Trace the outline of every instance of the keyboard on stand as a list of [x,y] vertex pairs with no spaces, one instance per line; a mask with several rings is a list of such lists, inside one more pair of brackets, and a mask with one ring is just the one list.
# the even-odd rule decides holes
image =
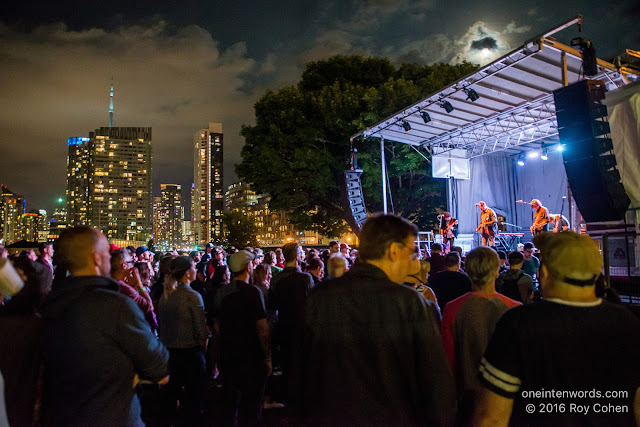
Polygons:
[[496,235],[496,239],[505,250],[512,251],[516,249],[519,242],[520,244],[520,238],[524,237],[524,233],[517,233],[501,232]]

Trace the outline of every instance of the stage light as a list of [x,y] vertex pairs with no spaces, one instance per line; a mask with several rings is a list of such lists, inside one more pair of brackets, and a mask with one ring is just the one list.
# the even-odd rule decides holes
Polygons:
[[421,111],[420,114],[424,122],[427,123],[431,121],[431,118],[427,111]]
[[542,152],[541,156],[540,156],[542,160],[548,160],[548,151],[545,147],[542,151]]
[[557,151],[562,152],[563,152],[565,148],[565,144],[559,144],[557,147]]
[[472,101],[472,102],[476,101],[480,97],[478,93],[473,89],[469,89],[465,88],[463,90],[467,96],[467,99]]
[[522,154],[518,157],[517,164],[520,166],[524,166],[525,164],[524,156]]
[[451,103],[447,101],[443,101],[440,105],[443,109],[444,108],[447,113],[451,113],[454,109],[454,108]]
[[403,120],[402,123],[402,127],[404,128],[405,132],[412,130],[412,128],[409,122]]
[[536,158],[538,157],[540,153],[536,150],[537,151],[531,151],[526,155],[530,158]]

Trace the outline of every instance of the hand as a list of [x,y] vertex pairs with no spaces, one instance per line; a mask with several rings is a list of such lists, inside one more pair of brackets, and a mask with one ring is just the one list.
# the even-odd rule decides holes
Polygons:
[[127,275],[124,280],[126,284],[130,285],[131,286],[138,291],[143,289],[138,269],[134,267],[130,269]]

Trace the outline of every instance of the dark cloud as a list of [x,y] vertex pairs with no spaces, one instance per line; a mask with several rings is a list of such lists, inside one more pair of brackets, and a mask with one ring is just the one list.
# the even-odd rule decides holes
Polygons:
[[491,37],[484,37],[484,38],[477,40],[472,41],[470,48],[472,50],[477,50],[488,49],[493,50],[497,49],[498,45],[497,40]]
[[[429,63],[469,61],[483,65],[503,55],[531,37],[557,25],[559,17],[569,18],[582,11],[585,30],[603,58],[626,47],[637,49],[639,4],[636,0],[622,0],[615,6],[593,0],[584,0],[577,11],[575,3],[541,0],[532,8],[504,0],[459,3],[458,7],[443,7],[434,0],[283,0],[276,2],[257,2],[253,0],[186,0],[180,3],[114,0],[106,2],[28,0],[0,2],[0,112],[0,182],[27,196],[30,208],[46,207],[51,194],[63,194],[65,186],[66,140],[107,124],[108,85],[113,76],[116,83],[115,121],[118,126],[153,126],[154,188],[167,181],[191,187],[193,134],[211,121],[222,122],[225,134],[225,185],[235,180],[233,164],[238,161],[243,141],[239,134],[241,125],[254,123],[253,106],[267,88],[274,89],[297,83],[306,62],[338,54],[384,55],[397,62]],[[577,34],[573,26],[555,35],[564,44]],[[612,36],[611,27],[621,36]]]

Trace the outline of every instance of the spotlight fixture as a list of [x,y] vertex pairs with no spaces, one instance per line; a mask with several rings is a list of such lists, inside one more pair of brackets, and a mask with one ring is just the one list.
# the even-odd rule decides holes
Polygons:
[[536,158],[540,155],[539,151],[535,150],[534,151],[530,151],[527,155],[527,157],[532,158]]
[[562,152],[563,152],[565,148],[565,144],[559,144],[557,147],[557,151]]
[[420,114],[424,122],[427,123],[431,121],[431,118],[428,112],[424,111],[421,111]]
[[542,160],[548,160],[548,149],[546,148],[545,147],[542,151],[542,152],[541,156],[540,156]]
[[451,113],[454,109],[454,108],[450,102],[446,101],[441,101],[443,102],[439,105],[443,108],[444,108],[447,113]]
[[412,128],[409,122],[403,120],[402,123],[402,127],[404,128],[405,132],[412,130]]
[[517,164],[520,166],[524,166],[525,164],[524,156],[522,154],[518,157]]
[[480,97],[478,93],[473,89],[464,88],[463,90],[467,96],[467,99],[472,101],[472,102],[476,101]]

